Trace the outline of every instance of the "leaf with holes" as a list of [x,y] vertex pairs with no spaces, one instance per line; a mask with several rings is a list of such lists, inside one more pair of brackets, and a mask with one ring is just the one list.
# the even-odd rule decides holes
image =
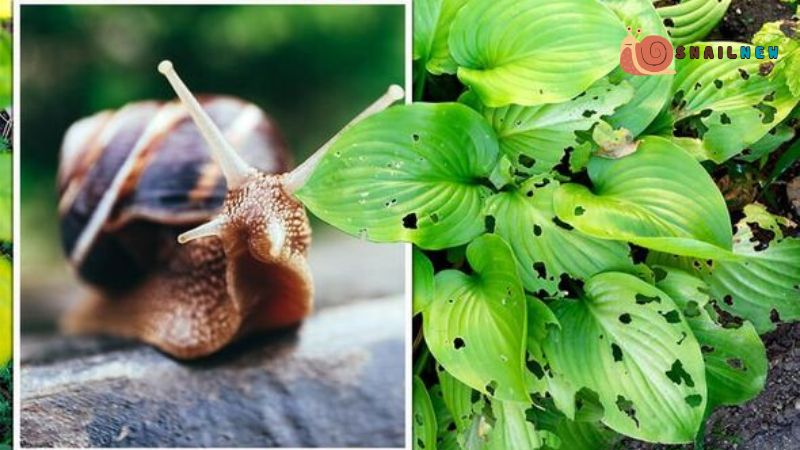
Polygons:
[[472,276],[456,270],[447,270],[437,274],[435,296],[430,308],[423,314],[424,335],[430,351],[439,363],[452,375],[465,384],[481,392],[502,400],[529,402],[525,383],[524,364],[526,329],[526,302],[511,250],[499,236],[485,235],[474,240],[467,248],[467,259],[474,272]]
[[633,269],[628,246],[621,242],[595,238],[574,229],[557,218],[553,208],[553,197],[560,184],[551,178],[540,177],[527,180],[518,189],[501,192],[487,201],[485,213],[495,219],[495,232],[506,240],[513,250],[520,267],[519,271],[525,289],[531,292],[544,292],[539,296],[552,296],[564,289],[559,287],[563,276],[584,280],[599,272],[611,270],[626,271]]
[[[627,81],[635,91],[631,100],[616,110],[607,120],[611,124],[616,128],[625,128],[634,136],[640,135],[658,115],[669,100],[672,81],[675,75],[639,76],[628,74],[618,68],[609,76],[614,82]],[[641,36],[656,35],[667,37],[667,32],[650,0],[600,0],[604,4],[617,14],[624,23],[634,29],[642,29]],[[674,61],[669,68],[674,70]]]
[[425,310],[429,306],[434,294],[434,270],[433,265],[426,255],[415,246],[412,251],[412,263],[413,285],[412,291],[413,309],[413,314],[415,315]]
[[414,450],[436,450],[436,443],[437,431],[436,418],[431,400],[427,390],[422,380],[418,377],[414,377],[412,393],[413,411],[413,424],[412,428],[413,436]]
[[475,395],[473,399],[473,394],[478,394],[473,389],[459,381],[445,370],[441,367],[437,365],[436,370],[441,388],[444,403],[452,416],[458,430],[464,431],[468,429],[471,423],[473,416],[482,409],[484,404],[483,397]]
[[772,78],[759,75],[762,59],[702,59],[705,49],[714,50],[719,46],[737,49],[743,46],[755,54],[755,47],[729,42],[720,42],[713,45],[699,44],[701,59],[689,59],[688,48],[686,58],[678,60],[673,92],[672,114],[676,121],[690,121],[702,137],[703,144],[709,159],[720,164],[758,141],[787,116],[798,102],[798,98],[792,95],[785,81],[785,73]]
[[456,14],[468,0],[416,0],[413,9],[414,16],[413,51],[413,57],[415,61],[420,60],[428,71],[434,74],[455,73],[457,69],[457,65],[450,55],[448,41],[450,26]]
[[0,153],[0,241],[12,241],[12,208],[13,204],[12,187],[12,181],[13,177],[12,170],[13,158],[12,153]]
[[683,45],[696,42],[705,38],[724,16],[732,0],[684,0],[679,3],[657,8],[658,14],[662,17],[674,45]]
[[0,336],[0,364],[7,364],[12,360],[13,346],[13,292],[12,288],[13,284],[13,271],[11,261],[0,255],[0,330],[2,330],[2,336]]
[[453,58],[459,64],[458,77],[463,83],[472,88],[484,104],[491,107],[505,106],[510,104],[533,105],[566,101],[582,92],[618,65],[619,44],[626,33],[622,22],[605,6],[593,0],[563,0],[556,2],[541,0],[474,0],[467,3],[458,13],[451,27],[449,45]]
[[578,300],[565,299],[554,302],[552,307],[562,326],[562,332],[551,334],[544,348],[552,373],[551,383],[565,382],[574,389],[587,388],[596,392],[605,411],[603,422],[616,431],[643,440],[666,443],[689,443],[696,434],[702,421],[706,402],[706,381],[700,348],[677,306],[666,293],[631,275],[608,272],[593,277],[586,283],[584,297]]
[[588,165],[588,172],[593,184],[593,190],[579,184],[563,184],[556,190],[553,200],[557,217],[585,234],[602,239],[624,240],[651,249],[678,254],[709,258],[730,258],[731,240],[730,220],[724,199],[711,178],[697,161],[679,147],[660,137],[650,136],[642,139],[636,152],[621,159],[592,158]]
[[491,403],[496,422],[490,434],[487,448],[491,450],[530,449],[537,449],[543,444],[533,424],[527,421],[525,410],[529,407],[529,402],[524,403],[494,400]]
[[685,318],[701,347],[705,361],[708,390],[708,410],[720,405],[738,405],[752,399],[763,390],[766,377],[768,363],[764,346],[752,323],[746,322],[737,328],[726,328],[720,325],[708,311],[709,287],[701,280],[679,269],[655,268],[662,276],[656,286],[670,296],[682,310]]
[[439,249],[465,244],[485,230],[481,214],[485,200],[492,192],[485,184],[499,158],[498,144],[493,131],[480,115],[463,105],[453,103],[421,104],[396,106],[366,119],[345,131],[328,150],[306,184],[296,192],[298,198],[318,217],[348,233],[381,242],[412,242],[425,249]]
[[472,91],[465,93],[459,100],[484,115],[496,132],[500,143],[501,152],[511,161],[518,174],[539,174],[551,171],[562,159],[566,150],[580,145],[575,131],[588,130],[601,121],[601,117],[610,114],[618,107],[632,98],[633,90],[629,83],[625,82],[615,85],[602,78],[581,95],[563,103],[525,107],[514,105],[498,108],[485,107]]

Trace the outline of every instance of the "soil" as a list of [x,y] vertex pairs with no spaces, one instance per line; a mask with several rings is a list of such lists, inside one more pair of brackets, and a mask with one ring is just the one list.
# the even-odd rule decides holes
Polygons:
[[752,37],[761,27],[764,23],[784,19],[792,18],[793,10],[787,4],[777,0],[733,0],[717,31],[711,37],[721,36],[727,40],[741,42],[749,42]]

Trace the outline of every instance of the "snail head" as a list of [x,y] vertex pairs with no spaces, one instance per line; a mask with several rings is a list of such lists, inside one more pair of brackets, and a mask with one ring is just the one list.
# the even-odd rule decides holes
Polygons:
[[633,49],[638,42],[638,37],[641,33],[642,30],[640,28],[636,30],[635,36],[632,31],[632,27],[628,26],[627,29],[627,36],[623,40],[621,46],[622,49],[629,48]]
[[391,86],[385,94],[354,119],[302,164],[290,173],[276,175],[263,173],[248,165],[225,139],[222,133],[202,108],[175,71],[171,61],[162,61],[157,69],[164,74],[189,112],[211,150],[223,173],[227,183],[228,191],[221,213],[210,221],[180,235],[177,240],[183,244],[196,239],[212,236],[221,237],[229,255],[241,247],[247,248],[252,256],[265,263],[290,261],[295,258],[304,256],[310,242],[310,229],[303,205],[292,194],[303,185],[330,146],[342,132],[361,120],[386,108],[396,101],[404,97],[403,89],[395,85]]

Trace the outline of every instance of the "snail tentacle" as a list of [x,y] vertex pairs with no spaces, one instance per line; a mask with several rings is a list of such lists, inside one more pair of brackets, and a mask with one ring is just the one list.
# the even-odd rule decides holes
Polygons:
[[331,145],[347,130],[356,124],[373,115],[386,109],[397,101],[403,99],[405,95],[404,89],[398,85],[391,85],[384,94],[353,119],[331,138],[310,157],[286,176],[285,181],[285,187],[288,192],[294,192],[304,185],[307,180]]
[[214,236],[219,236],[226,222],[224,215],[220,215],[209,221],[179,235],[177,239],[180,244],[184,244],[197,239]]
[[242,185],[255,170],[244,161],[233,148],[196,99],[178,75],[170,61],[164,60],[158,65],[158,69],[167,79],[180,99],[187,109],[218,162],[227,181],[230,190]]

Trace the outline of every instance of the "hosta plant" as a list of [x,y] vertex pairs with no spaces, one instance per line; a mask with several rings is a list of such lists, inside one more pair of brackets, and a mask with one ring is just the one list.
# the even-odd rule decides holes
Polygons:
[[783,26],[768,25],[758,39],[784,42],[787,53],[767,68],[759,60],[678,60],[674,64],[675,75],[630,76],[619,69],[619,47],[628,27],[674,39],[676,44],[717,45],[699,42],[721,17],[730,1],[686,1],[658,10],[650,0],[416,0],[414,6],[415,98],[426,101],[390,108],[347,129],[331,146],[298,196],[317,216],[349,233],[378,242],[413,242],[415,336],[413,422],[415,449],[600,449],[610,447],[623,436],[659,443],[687,443],[699,437],[705,418],[718,406],[740,404],[756,397],[764,385],[768,365],[760,335],[782,322],[800,319],[800,240],[792,236],[794,223],[759,202],[733,208],[711,176],[734,162],[745,164],[783,151],[784,169],[796,161],[798,150],[785,150],[795,133],[798,98],[793,73],[798,70],[793,33],[778,35]]

